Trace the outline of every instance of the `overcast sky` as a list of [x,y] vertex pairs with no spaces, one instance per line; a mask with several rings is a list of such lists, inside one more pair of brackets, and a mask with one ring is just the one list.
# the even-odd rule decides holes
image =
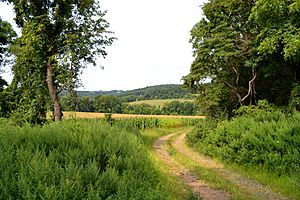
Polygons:
[[[105,18],[110,24],[110,30],[116,33],[114,36],[118,38],[108,50],[108,56],[104,59],[100,58],[98,67],[91,66],[84,70],[81,77],[84,87],[79,90],[106,90],[119,89],[126,90],[161,84],[179,84],[182,76],[187,75],[193,60],[191,43],[189,43],[190,31],[194,24],[198,22],[202,16],[201,6],[205,0],[100,0],[103,9],[108,11]],[[3,19],[7,20],[14,15],[2,2],[0,5],[0,14]],[[104,66],[104,70],[100,69],[100,65]],[[8,80],[8,74],[4,77]]]

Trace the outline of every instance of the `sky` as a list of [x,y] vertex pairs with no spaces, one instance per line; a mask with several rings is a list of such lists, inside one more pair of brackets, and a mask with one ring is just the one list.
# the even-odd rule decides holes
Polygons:
[[[106,90],[127,90],[162,84],[180,84],[182,76],[188,75],[193,58],[192,46],[189,42],[191,29],[202,17],[201,6],[205,0],[105,0],[100,0],[101,8],[108,11],[105,18],[110,24],[109,30],[114,32],[113,36],[118,38],[107,50],[108,56],[104,59],[99,57],[96,67],[92,66],[88,66],[83,71],[81,78],[83,86],[78,90],[87,90],[91,91]],[[0,3],[0,15],[3,19],[12,21],[14,15],[12,9],[6,6],[6,4]],[[3,77],[7,80],[11,79],[10,73],[6,73]],[[104,66],[103,71],[99,66]]]

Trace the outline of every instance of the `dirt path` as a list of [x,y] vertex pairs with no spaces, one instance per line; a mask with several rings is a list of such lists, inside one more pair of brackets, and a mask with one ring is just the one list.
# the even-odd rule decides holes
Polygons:
[[197,179],[198,178],[194,175],[187,169],[184,166],[172,159],[167,150],[166,145],[165,145],[170,138],[179,133],[175,133],[162,137],[155,142],[153,146],[157,154],[164,163],[169,166],[169,171],[179,177],[188,185],[192,188],[193,191],[201,197],[208,200],[225,200],[230,199],[230,198],[229,194],[221,190],[215,190],[211,188],[206,184],[202,181]]
[[181,164],[174,160],[169,154],[167,150],[166,144],[171,137],[175,136],[175,138],[171,144],[176,150],[185,156],[192,160],[200,166],[213,171],[217,174],[223,178],[228,180],[237,187],[248,192],[251,196],[260,199],[280,200],[284,200],[289,199],[273,192],[267,187],[255,181],[249,179],[237,173],[224,168],[222,164],[215,161],[209,158],[202,156],[191,149],[185,144],[186,131],[171,134],[163,137],[157,140],[154,145],[155,150],[159,157],[170,167],[170,171],[178,176],[185,182],[198,194],[203,198],[208,200],[213,199],[230,199],[230,194],[222,190],[215,190],[210,187],[202,181],[200,180]]

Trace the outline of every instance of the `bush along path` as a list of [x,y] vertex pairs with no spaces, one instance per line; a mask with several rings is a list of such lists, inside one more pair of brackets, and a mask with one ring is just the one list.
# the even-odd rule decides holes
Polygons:
[[[205,157],[194,151],[185,144],[185,138],[188,131],[183,131],[181,132],[173,133],[160,138],[155,142],[153,146],[158,157],[163,160],[164,163],[169,166],[169,171],[180,177],[181,180],[191,187],[194,192],[201,198],[209,200],[216,199],[214,200],[231,199],[263,199],[282,200],[289,199],[272,191],[267,187],[242,175],[225,168],[222,164],[212,159]],[[210,184],[218,179],[224,181],[223,185],[218,185]],[[209,170],[209,176],[212,175],[211,180],[207,181],[207,178],[201,178],[207,176],[207,174],[200,174]],[[196,166],[195,165],[202,169],[197,173],[191,165]],[[181,156],[176,156],[175,154],[179,154]]]

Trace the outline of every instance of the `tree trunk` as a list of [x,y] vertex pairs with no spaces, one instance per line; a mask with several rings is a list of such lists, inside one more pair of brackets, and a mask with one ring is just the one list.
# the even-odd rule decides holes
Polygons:
[[246,100],[245,99],[249,97],[249,95],[251,100],[255,94],[254,92],[255,90],[255,86],[254,88],[255,84],[255,80],[257,76],[257,74],[253,68],[252,72],[252,76],[253,76],[251,80],[249,82],[249,86],[247,95],[242,99],[242,102]]
[[61,107],[60,103],[58,99],[57,91],[56,87],[54,83],[53,76],[53,72],[51,59],[49,57],[49,60],[47,66],[47,76],[46,81],[47,79],[47,84],[49,92],[53,106],[53,118],[55,122],[57,121],[61,121],[62,117]]

